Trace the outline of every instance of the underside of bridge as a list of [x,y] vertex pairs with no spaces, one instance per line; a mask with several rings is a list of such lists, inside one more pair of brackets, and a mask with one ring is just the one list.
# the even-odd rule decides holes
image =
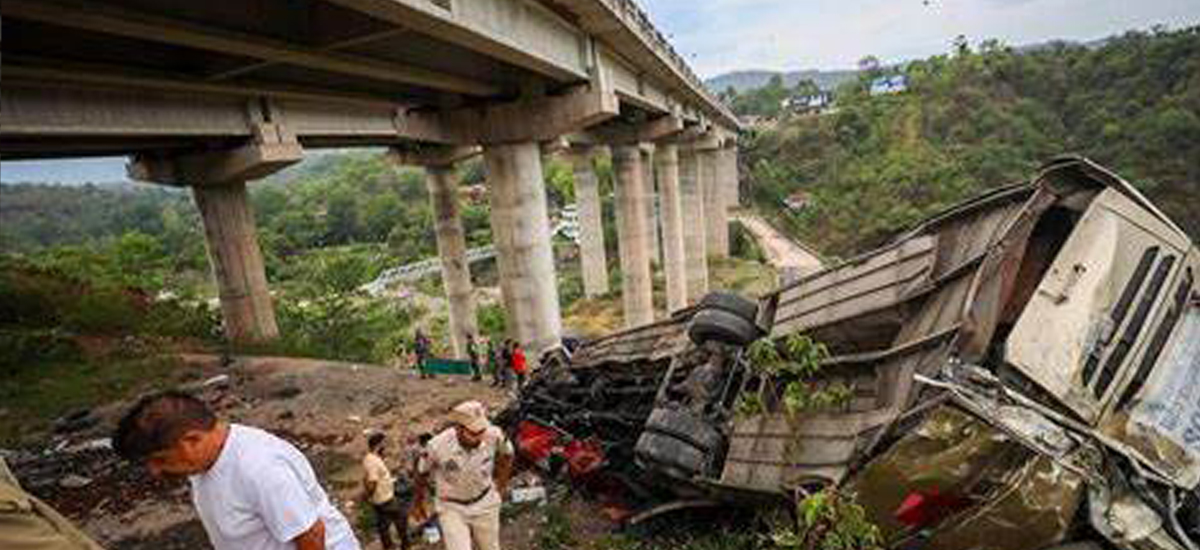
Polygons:
[[[5,0],[1,3],[3,86],[0,90],[0,158],[13,159],[129,155],[132,178],[192,188],[202,212],[229,337],[239,340],[271,339],[277,333],[244,186],[300,159],[307,148],[389,146],[397,162],[427,166],[437,217],[439,244],[456,333],[473,331],[470,286],[450,172],[455,162],[482,151],[486,159],[504,296],[517,338],[536,352],[556,342],[561,332],[541,177],[541,152],[570,148],[577,178],[592,186],[591,159],[608,148],[626,152],[632,169],[620,171],[618,188],[629,193],[621,208],[635,237],[621,243],[628,318],[640,322],[653,317],[642,263],[665,253],[670,288],[695,299],[692,280],[702,280],[703,259],[688,242],[709,243],[703,254],[726,254],[725,213],[736,192],[736,118],[712,97],[631,0],[252,0],[199,2],[180,0]],[[595,235],[598,194],[580,193],[587,292],[603,292],[595,271],[604,269],[603,235]],[[670,149],[672,161],[654,162],[649,143]]]

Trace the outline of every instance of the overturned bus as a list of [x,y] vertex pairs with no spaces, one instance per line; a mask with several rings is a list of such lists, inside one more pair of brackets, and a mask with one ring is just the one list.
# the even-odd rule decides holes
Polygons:
[[[514,428],[521,453],[535,462],[560,454],[574,476],[604,470],[621,471],[630,485],[665,488],[680,502],[723,504],[787,498],[832,485],[854,493],[892,548],[1030,550],[1048,548],[1196,549],[1200,539],[1200,297],[1195,281],[1200,257],[1188,235],[1120,177],[1087,159],[1069,156],[1047,164],[1028,184],[997,189],[928,220],[881,248],[793,282],[753,302],[718,292],[665,320],[601,338],[540,372],[502,419]],[[824,344],[819,371],[801,382],[807,389],[840,388],[839,397],[799,411],[784,406],[794,385],[786,374],[756,367],[751,348],[756,341],[778,345],[798,333]],[[752,411],[738,405],[749,400],[760,405]]]

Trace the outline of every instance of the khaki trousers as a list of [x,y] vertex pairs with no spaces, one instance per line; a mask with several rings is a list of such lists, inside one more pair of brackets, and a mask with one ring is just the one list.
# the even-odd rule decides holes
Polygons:
[[474,506],[464,506],[451,503],[438,502],[438,517],[446,550],[499,550],[500,516],[500,505],[496,504],[478,508]]

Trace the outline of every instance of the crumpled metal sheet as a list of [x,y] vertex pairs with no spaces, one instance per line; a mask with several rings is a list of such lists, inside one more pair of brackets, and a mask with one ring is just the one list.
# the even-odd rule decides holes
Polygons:
[[[849,484],[873,521],[878,524],[889,542],[925,549],[966,550],[1026,550],[1045,547],[1063,538],[1079,504],[1083,488],[1082,479],[1044,455],[1037,454],[1007,434],[948,403],[930,411],[922,421],[885,452],[871,461]],[[956,509],[944,509],[922,536],[894,516],[905,497],[914,493],[953,496],[964,504]]]
[[994,497],[982,505],[959,516],[949,518],[942,528],[933,533],[924,548],[930,550],[1024,550],[1040,548],[1063,541],[1082,498],[1084,485],[1081,478],[1044,455],[1037,455],[1006,475],[1002,486],[996,488]]

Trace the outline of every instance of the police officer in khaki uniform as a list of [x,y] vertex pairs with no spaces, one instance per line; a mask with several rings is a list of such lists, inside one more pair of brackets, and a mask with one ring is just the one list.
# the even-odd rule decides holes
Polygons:
[[416,486],[416,500],[421,503],[432,478],[436,485],[436,508],[447,550],[471,550],[473,545],[477,550],[499,550],[500,507],[511,477],[513,458],[513,447],[501,430],[488,421],[484,406],[476,401],[467,401],[455,407],[450,414],[454,425],[438,434],[430,441],[425,455],[420,462]]
[[24,492],[1,458],[0,461],[0,549],[9,550],[105,550],[77,529],[66,519],[42,501]]

